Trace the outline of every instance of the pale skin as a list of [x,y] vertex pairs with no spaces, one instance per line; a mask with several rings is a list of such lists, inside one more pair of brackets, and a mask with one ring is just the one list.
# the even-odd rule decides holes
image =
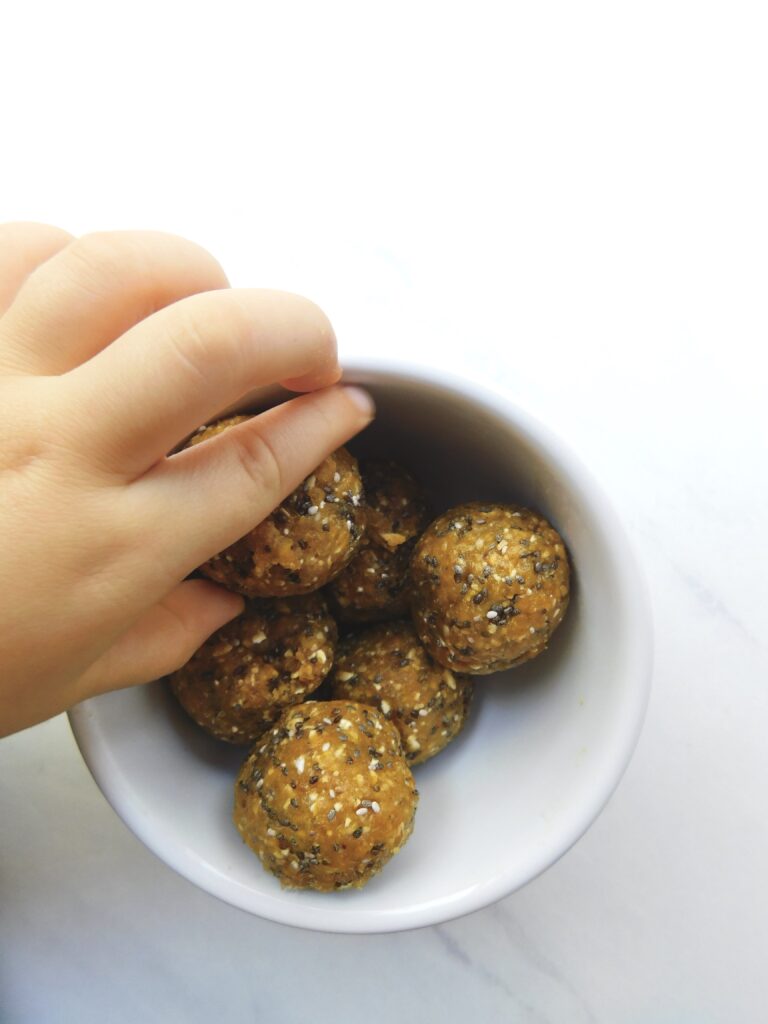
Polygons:
[[[0,227],[0,736],[33,725],[93,695],[159,678],[181,666],[211,633],[242,611],[242,599],[205,580],[184,578],[263,519],[324,457],[364,427],[374,414],[366,392],[341,386],[335,336],[326,315],[307,299],[285,292],[230,288],[221,266],[204,250],[182,238],[151,232],[106,232],[75,238],[60,229],[38,224],[9,224]],[[196,447],[169,455],[180,440],[258,386],[277,382],[301,395]]]

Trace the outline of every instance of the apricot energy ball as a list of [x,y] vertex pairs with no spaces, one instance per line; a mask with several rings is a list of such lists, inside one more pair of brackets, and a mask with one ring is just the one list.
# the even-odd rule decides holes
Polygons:
[[214,634],[183,667],[169,677],[171,689],[188,714],[204,729],[215,737],[233,743],[247,743],[257,738],[275,721],[286,706],[298,703],[319,686],[332,666],[337,633],[336,626],[321,595],[249,602],[244,612]]
[[409,621],[399,621],[371,626],[343,639],[338,646],[334,668],[330,676],[331,690],[333,698],[344,698],[376,707],[396,726],[400,734],[406,758],[412,765],[422,763],[442,750],[463,729],[472,693],[472,683],[468,676],[456,674],[434,661],[425,651]]
[[438,517],[426,530],[414,549],[411,566],[413,586],[413,620],[420,639],[433,658],[445,666],[463,672],[480,675],[500,671],[525,662],[543,651],[566,610],[569,596],[569,563],[561,536],[540,514],[521,506],[474,502],[456,507]]
[[409,567],[412,550],[417,538],[428,522],[428,510],[424,491],[408,472],[393,462],[384,460],[370,460],[360,464],[366,499],[365,517],[366,525],[365,535],[358,552],[350,563],[328,588],[334,611],[342,622],[367,622],[391,619],[407,614],[409,606]]
[[[246,535],[199,568],[205,575],[228,588],[251,598],[305,594],[320,588],[341,572],[358,550],[364,528],[362,483],[356,461],[344,447],[333,453],[265,519]],[[188,445],[200,443],[246,420],[245,416],[236,416],[201,429],[189,440]]]
[[413,777],[403,756],[397,731],[376,709],[347,701],[309,702],[287,709],[245,761],[236,780],[233,820],[244,840],[285,887],[331,891],[351,887],[362,887],[401,848],[411,834],[418,798]]

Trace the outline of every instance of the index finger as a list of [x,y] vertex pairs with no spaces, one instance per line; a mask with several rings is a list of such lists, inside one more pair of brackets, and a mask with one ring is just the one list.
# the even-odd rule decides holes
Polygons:
[[63,380],[75,409],[88,409],[88,422],[81,424],[77,447],[106,469],[130,477],[138,476],[169,452],[183,437],[258,386],[285,381],[306,391],[333,383],[339,376],[335,334],[325,314],[313,302],[291,293],[252,289],[233,289],[194,295],[150,316],[88,362],[70,372]]

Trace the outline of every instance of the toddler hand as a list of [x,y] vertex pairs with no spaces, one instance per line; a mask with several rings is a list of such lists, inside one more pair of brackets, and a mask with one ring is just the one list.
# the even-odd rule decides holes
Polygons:
[[[309,301],[284,292],[230,288],[218,263],[202,249],[180,238],[143,232],[93,234],[74,240],[63,231],[39,225],[0,226],[0,734],[27,727],[95,693],[156,679],[182,665],[213,631],[242,611],[242,600],[207,581],[183,579],[197,566],[241,536],[267,515],[325,456],[370,422],[373,406],[364,391],[334,385],[340,377],[334,333],[325,315]],[[174,455],[167,454],[181,439],[257,386],[277,382],[304,394],[210,440]]]

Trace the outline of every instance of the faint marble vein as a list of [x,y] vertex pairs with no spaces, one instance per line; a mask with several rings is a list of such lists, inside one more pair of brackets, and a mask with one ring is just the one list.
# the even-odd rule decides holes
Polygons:
[[582,995],[558,969],[554,962],[547,957],[538,946],[534,944],[517,919],[504,904],[497,904],[490,909],[491,914],[514,945],[523,952],[539,972],[552,980],[572,996],[583,1010],[587,1020],[593,1024],[598,1024],[597,1019]]
[[669,558],[670,563],[687,586],[695,594],[699,601],[703,605],[714,615],[729,622],[732,626],[739,630],[749,642],[758,647],[762,647],[761,642],[737,616],[732,612],[728,606],[705,586],[699,580]]
[[528,1014],[530,1020],[542,1024],[551,1024],[548,1018],[543,1016],[531,1005],[521,1000],[519,994],[512,990],[499,975],[488,969],[486,965],[475,961],[457,941],[446,931],[444,926],[435,926],[432,930],[444,948],[452,958],[460,963],[475,974],[501,990],[523,1010]]
[[[698,578],[692,574],[671,556],[666,548],[663,552],[665,560],[699,602],[710,614],[719,619],[726,622],[739,631],[751,644],[759,649],[763,649],[763,644],[731,609]],[[658,547],[658,536],[651,528],[650,521],[647,529],[636,522],[635,527],[638,533]]]

